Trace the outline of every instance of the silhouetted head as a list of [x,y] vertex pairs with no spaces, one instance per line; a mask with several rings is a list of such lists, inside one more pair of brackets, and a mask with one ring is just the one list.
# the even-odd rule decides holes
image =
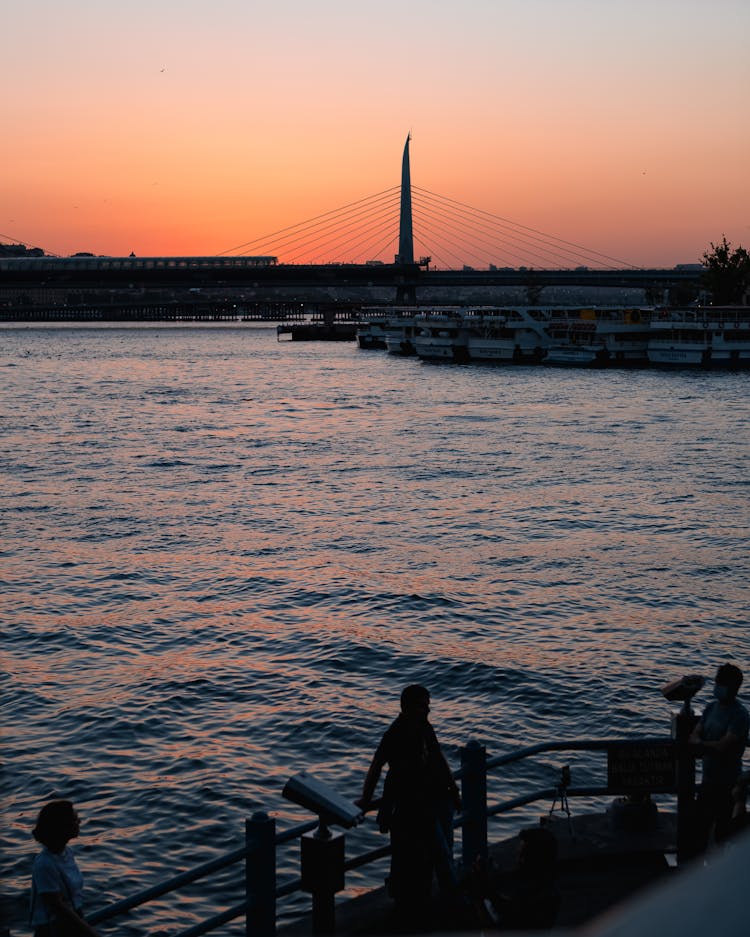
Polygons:
[[725,663],[719,667],[716,673],[714,695],[720,702],[730,702],[736,697],[743,680],[743,675],[740,669],[736,666],[730,663]]
[[56,800],[46,804],[40,811],[36,824],[32,832],[34,838],[53,852],[61,852],[70,840],[78,836],[80,828],[79,818],[72,802],[67,800]]
[[430,693],[424,686],[416,684],[407,686],[402,692],[400,701],[402,714],[410,718],[421,718],[426,719],[429,714],[430,708]]

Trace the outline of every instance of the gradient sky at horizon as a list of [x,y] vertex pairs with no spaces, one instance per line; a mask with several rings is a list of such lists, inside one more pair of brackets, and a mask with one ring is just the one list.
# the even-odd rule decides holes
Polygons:
[[0,174],[0,241],[19,240],[59,254],[87,251],[104,254],[216,254],[399,183],[402,142],[411,130],[412,182],[434,192],[642,266],[696,262],[712,240],[750,246],[750,4],[745,0],[427,0],[367,4],[351,0],[212,0],[128,0],[37,0],[32,5],[0,0],[0,50],[6,76],[0,102],[3,165]]

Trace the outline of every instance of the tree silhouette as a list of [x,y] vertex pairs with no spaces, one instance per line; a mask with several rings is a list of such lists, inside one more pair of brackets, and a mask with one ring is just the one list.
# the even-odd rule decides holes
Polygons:
[[703,253],[702,262],[704,267],[703,280],[705,287],[711,292],[714,304],[724,305],[742,302],[744,295],[750,284],[750,255],[746,249],[739,245],[735,250],[723,235],[722,240],[717,246],[711,242],[711,250]]

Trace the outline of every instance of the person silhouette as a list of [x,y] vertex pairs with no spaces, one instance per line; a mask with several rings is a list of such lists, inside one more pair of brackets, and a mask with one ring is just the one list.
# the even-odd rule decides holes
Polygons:
[[413,684],[405,688],[401,695],[399,715],[384,734],[368,769],[359,803],[363,810],[369,809],[383,766],[388,766],[378,818],[380,831],[391,835],[391,864],[389,891],[404,924],[419,926],[424,923],[432,890],[433,873],[437,875],[442,894],[446,896],[456,887],[451,854],[452,834],[451,811],[461,809],[460,793],[428,717],[430,709],[430,693],[424,686]]
[[703,759],[702,783],[696,803],[696,852],[704,852],[713,828],[716,843],[721,843],[731,831],[734,802],[732,792],[741,775],[743,753],[747,743],[750,718],[746,709],[736,698],[743,679],[742,671],[730,662],[719,666],[716,674],[713,700],[705,708],[690,737],[690,742],[696,746]]
[[35,859],[32,867],[31,920],[35,937],[98,937],[97,933],[84,919],[82,913],[82,900],[83,878],[68,842],[79,835],[80,820],[73,804],[68,800],[56,800],[43,805],[31,835],[44,847]]

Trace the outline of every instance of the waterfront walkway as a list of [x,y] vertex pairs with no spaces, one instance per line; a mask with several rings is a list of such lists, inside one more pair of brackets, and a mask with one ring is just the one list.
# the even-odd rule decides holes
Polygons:
[[[675,874],[665,856],[676,852],[676,814],[658,813],[656,829],[649,831],[625,831],[614,828],[610,813],[596,813],[545,821],[545,825],[555,836],[558,846],[556,884],[562,900],[555,927],[565,929],[583,926],[646,888]],[[364,895],[338,904],[336,911],[336,934],[340,937],[397,933],[400,929],[394,915],[393,904],[382,887]],[[518,835],[490,846],[490,857],[500,870],[509,871],[514,867],[520,841]],[[425,930],[435,932],[453,932],[472,930],[472,921],[446,917],[435,905],[433,919],[425,922]],[[307,915],[278,930],[280,937],[294,937],[311,934],[311,917]],[[383,866],[385,875],[388,867],[386,859]]]

